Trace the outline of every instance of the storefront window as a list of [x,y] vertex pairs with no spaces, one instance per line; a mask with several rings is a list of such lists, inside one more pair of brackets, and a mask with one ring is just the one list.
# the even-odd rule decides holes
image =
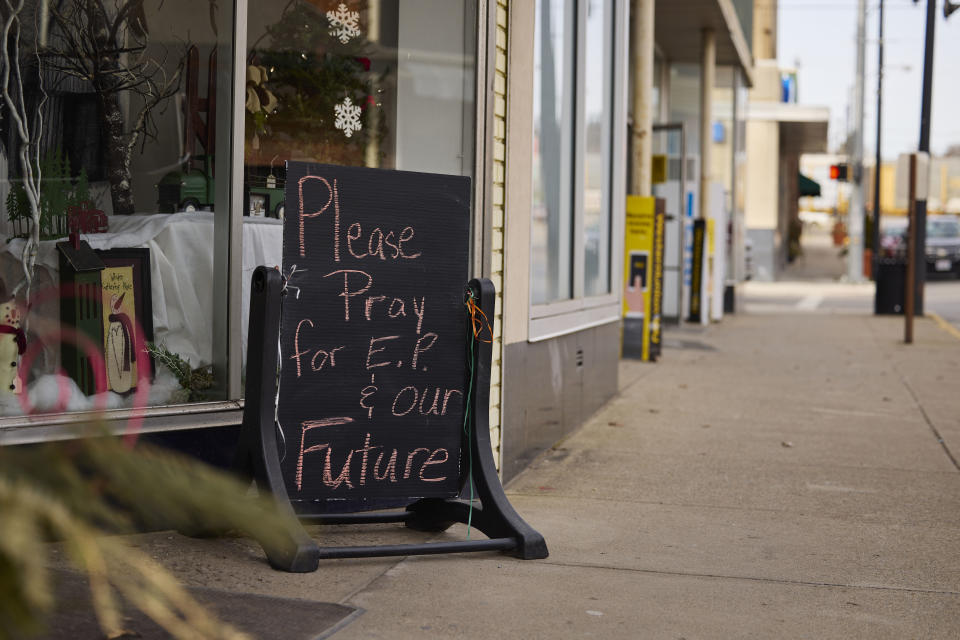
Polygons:
[[574,3],[570,0],[537,0],[534,53],[533,130],[533,202],[531,236],[531,298],[534,305],[572,297],[572,246],[573,213],[570,185],[573,109],[572,100]]
[[[0,71],[7,83],[0,120],[0,280],[0,411],[3,415],[171,404],[224,398],[224,386],[213,327],[226,311],[214,305],[215,268],[212,247],[225,232],[229,211],[233,4],[212,1],[199,12],[196,1],[28,0],[16,16],[0,10],[11,26],[0,55]],[[149,345],[153,356],[140,355]]]
[[476,13],[475,2],[374,0],[265,0],[249,3],[248,20],[245,172],[246,216],[283,218],[282,192],[286,161],[294,160],[464,175],[473,174]]
[[[29,0],[13,22],[0,66],[11,87],[0,108],[0,279],[0,361],[0,414],[13,417],[30,411],[61,412],[240,399],[251,273],[259,264],[281,265],[281,222],[285,213],[285,162],[292,160],[473,176],[475,164],[477,0],[269,0],[242,2],[167,0]],[[246,40],[237,54],[232,42],[238,33]],[[247,12],[246,21],[234,19],[236,5]],[[138,359],[139,349],[150,347],[151,357]]]
[[612,16],[612,4],[601,0],[590,0],[587,9],[585,51],[584,106],[585,111],[583,186],[584,248],[584,296],[595,296],[610,292],[610,258],[611,186],[612,66],[613,40],[610,36]]
[[[474,1],[424,0],[403,3],[399,0],[262,0],[249,3],[248,22],[243,186],[244,254],[257,256],[256,264],[281,264],[282,222],[285,211],[284,192],[287,160],[473,176],[475,135],[475,95],[476,5]],[[242,312],[247,313],[249,287],[244,282]]]
[[535,33],[533,112],[533,204],[531,228],[531,303],[537,305],[598,296],[611,293],[611,255],[613,114],[614,76],[619,65],[614,64],[614,0],[595,0],[577,3],[570,0],[538,0]]

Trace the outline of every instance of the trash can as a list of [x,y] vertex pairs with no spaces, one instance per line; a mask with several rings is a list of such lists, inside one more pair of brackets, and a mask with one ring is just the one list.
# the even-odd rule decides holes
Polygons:
[[904,311],[904,290],[906,274],[906,261],[902,258],[880,258],[877,262],[877,272],[875,280],[876,289],[874,311],[876,315],[887,314],[903,315]]

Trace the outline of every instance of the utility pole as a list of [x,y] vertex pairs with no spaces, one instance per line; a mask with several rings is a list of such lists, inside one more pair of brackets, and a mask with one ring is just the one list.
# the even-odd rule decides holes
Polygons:
[[852,191],[848,217],[848,235],[849,239],[848,256],[848,279],[853,282],[862,281],[863,274],[864,204],[865,204],[863,178],[863,138],[865,75],[865,44],[866,0],[858,0],[857,35],[857,51],[853,147],[851,154],[852,174]]
[[[916,257],[918,252],[917,237],[917,221],[916,217],[917,205],[917,153],[912,153],[909,157],[908,214],[907,241],[907,260],[904,293],[904,342],[910,345],[913,341],[913,329],[916,297],[914,287],[916,272]],[[924,253],[921,248],[919,252],[924,257]]]
[[[934,41],[936,0],[927,0],[926,11],[926,32],[925,39],[922,100],[920,130],[919,151],[929,153],[930,149],[930,136],[933,70]],[[925,249],[927,206],[926,195],[916,205],[916,227],[914,233],[914,239],[916,248],[915,263],[915,292],[916,300],[915,311],[919,316],[924,314],[924,287],[926,276],[926,253]]]
[[654,28],[654,0],[633,0],[631,7],[631,70],[633,77],[632,115],[633,125],[632,156],[632,171],[629,193],[642,196],[652,196],[652,127],[653,117],[651,96],[654,84],[654,65],[655,51]]
[[713,94],[715,83],[717,38],[713,29],[706,28],[701,31],[701,52],[702,56],[701,67],[700,108],[700,163],[699,218],[706,219],[710,216],[711,201],[710,194],[712,176],[712,163],[711,154],[713,142],[712,125]]
[[875,171],[873,205],[873,221],[871,237],[872,256],[871,265],[871,275],[873,280],[877,281],[880,231],[880,219],[881,215],[880,200],[881,168],[882,97],[883,91],[884,47],[883,37],[884,23],[884,0],[879,0],[878,31],[878,74],[877,89]]

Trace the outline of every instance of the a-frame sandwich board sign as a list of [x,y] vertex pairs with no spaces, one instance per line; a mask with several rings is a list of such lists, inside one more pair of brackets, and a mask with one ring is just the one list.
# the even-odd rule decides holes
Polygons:
[[487,319],[494,318],[495,290],[490,280],[474,279],[464,286],[468,252],[470,183],[463,177],[297,163],[287,163],[287,204],[283,272],[259,266],[251,285],[245,408],[237,459],[239,468],[273,496],[280,509],[305,521],[330,524],[400,522],[412,528],[438,531],[462,521],[489,538],[416,544],[342,547],[319,546],[301,527],[292,525],[283,548],[264,547],[272,566],[294,572],[315,571],[320,559],[501,550],[529,560],[548,556],[544,538],[520,518],[504,494],[493,462],[488,419],[492,350]]

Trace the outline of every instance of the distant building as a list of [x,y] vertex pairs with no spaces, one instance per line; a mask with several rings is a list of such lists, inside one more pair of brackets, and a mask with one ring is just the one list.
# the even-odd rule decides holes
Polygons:
[[[826,151],[829,112],[827,108],[801,105],[796,102],[798,93],[795,70],[780,68],[776,60],[777,3],[757,2],[754,17],[754,55],[756,59],[755,82],[750,94],[747,116],[746,206],[745,225],[751,248],[752,277],[761,280],[775,280],[788,261],[791,236],[799,227],[799,205],[800,155]],[[824,182],[809,175],[824,188]]]

